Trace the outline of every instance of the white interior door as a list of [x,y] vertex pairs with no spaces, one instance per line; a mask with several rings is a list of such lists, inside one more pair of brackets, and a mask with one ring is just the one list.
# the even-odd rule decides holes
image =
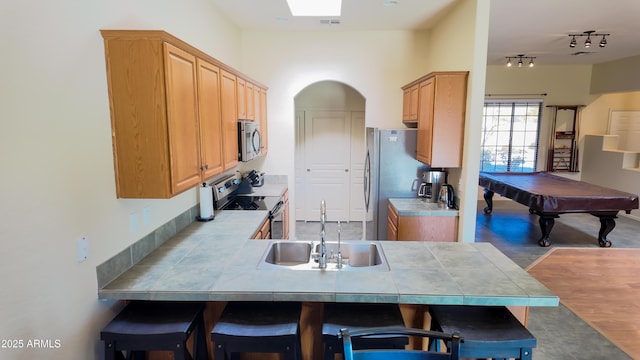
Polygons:
[[326,201],[327,221],[345,221],[349,219],[350,183],[350,148],[351,126],[350,112],[342,111],[306,111],[305,116],[305,129],[304,144],[306,180],[305,181],[306,209],[305,213],[307,221],[320,221],[320,205],[322,199]]
[[301,220],[303,221],[307,219],[305,205],[306,207],[305,194],[307,193],[306,184],[306,172],[305,149],[304,147],[305,141],[304,111],[295,111],[295,130],[296,134],[295,157],[295,208],[295,221]]

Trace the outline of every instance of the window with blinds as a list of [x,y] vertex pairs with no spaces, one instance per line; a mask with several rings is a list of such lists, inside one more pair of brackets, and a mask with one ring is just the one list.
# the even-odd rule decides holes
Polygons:
[[496,172],[531,172],[536,171],[539,139],[539,131],[542,113],[542,100],[515,100],[494,100],[485,102],[484,106],[481,147],[480,171]]

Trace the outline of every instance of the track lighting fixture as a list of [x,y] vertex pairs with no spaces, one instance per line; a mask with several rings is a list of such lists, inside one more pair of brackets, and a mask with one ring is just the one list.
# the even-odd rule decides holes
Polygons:
[[521,54],[514,56],[510,57],[506,57],[507,61],[506,65],[508,66],[506,67],[512,67],[513,63],[512,64],[512,59],[517,59],[517,66],[519,67],[523,67],[524,65],[524,61],[528,60],[528,66],[530,67],[534,67],[534,59],[537,57],[528,57],[523,54]]
[[572,48],[576,46],[577,42],[575,36],[573,36],[571,41],[570,43],[570,47],[572,47]]
[[568,34],[571,38],[569,45],[571,48],[576,47],[577,43],[576,38],[578,36],[583,37],[581,36],[586,36],[587,38],[584,43],[584,48],[588,48],[592,45],[592,41],[591,36],[597,37],[602,35],[602,38],[599,43],[599,47],[604,48],[607,44],[606,36],[610,36],[610,34],[598,33],[594,30],[585,31],[580,34]]

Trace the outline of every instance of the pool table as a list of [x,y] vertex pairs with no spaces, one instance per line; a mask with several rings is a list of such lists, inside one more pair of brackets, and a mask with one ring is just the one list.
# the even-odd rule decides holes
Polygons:
[[549,236],[554,224],[554,219],[565,213],[589,213],[599,218],[601,223],[601,227],[598,236],[598,244],[602,247],[610,247],[612,242],[605,237],[615,228],[615,219],[619,211],[624,211],[628,214],[634,209],[638,209],[639,205],[638,195],[633,194],[562,177],[543,172],[522,173],[502,172],[480,172],[479,179],[479,185],[484,188],[484,198],[487,204],[484,210],[484,214],[491,214],[493,205],[492,200],[494,193],[501,195],[528,207],[530,213],[539,215],[539,220],[542,236],[538,242],[540,246],[548,247],[552,243]]

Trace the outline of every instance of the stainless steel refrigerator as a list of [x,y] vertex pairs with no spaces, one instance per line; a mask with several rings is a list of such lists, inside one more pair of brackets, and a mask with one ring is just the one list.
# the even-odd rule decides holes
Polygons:
[[364,191],[366,215],[366,222],[364,238],[368,240],[387,240],[387,222],[388,212],[387,207],[389,198],[412,198],[416,197],[422,171],[427,170],[427,166],[416,160],[417,129],[406,129],[390,130],[367,127],[366,132],[366,139],[367,149],[365,161],[364,180]]

